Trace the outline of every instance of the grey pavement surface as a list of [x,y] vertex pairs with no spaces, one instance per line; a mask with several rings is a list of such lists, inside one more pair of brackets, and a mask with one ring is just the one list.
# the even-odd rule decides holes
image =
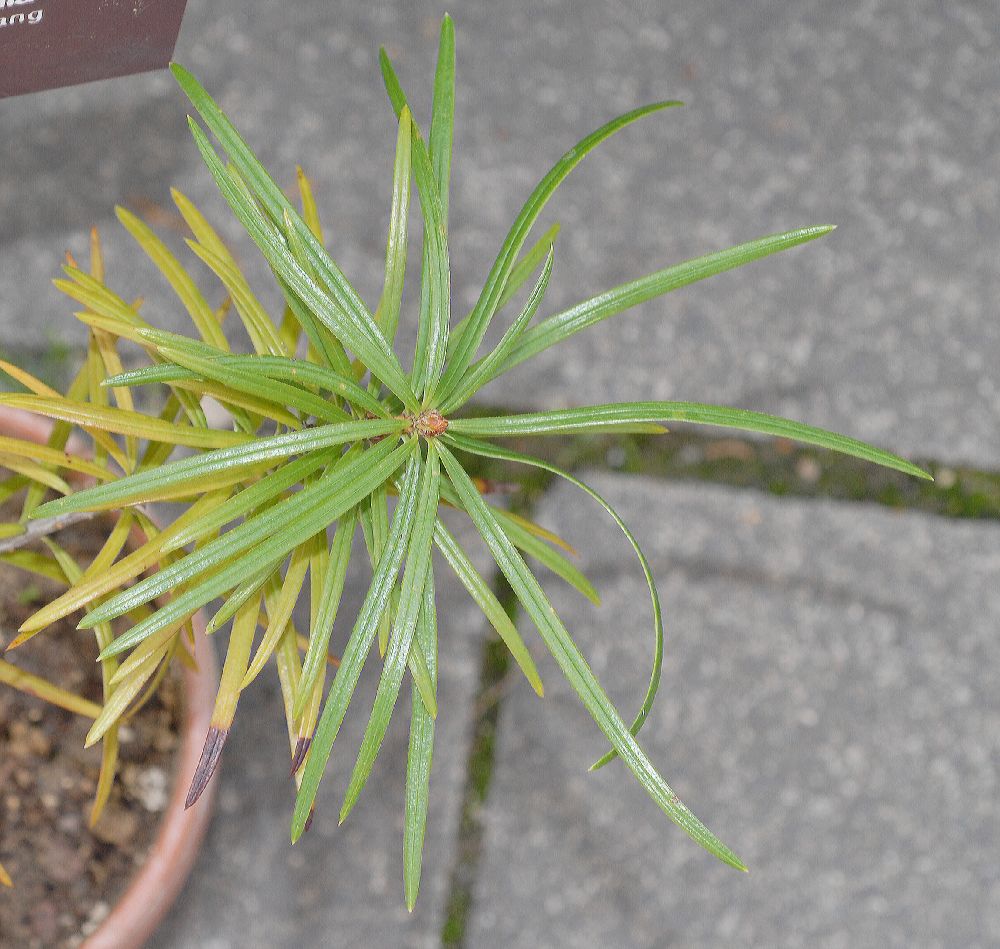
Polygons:
[[[282,183],[293,184],[296,161],[313,177],[331,251],[368,302],[377,300],[388,217],[394,126],[377,71],[378,43],[392,53],[419,117],[427,115],[439,19],[447,5],[457,21],[459,81],[450,228],[456,316],[470,306],[507,228],[530,189],[565,148],[613,115],[650,100],[676,97],[689,103],[632,127],[585,159],[543,215],[564,225],[543,315],[663,265],[799,224],[838,223],[826,239],[652,302],[577,337],[485,391],[483,399],[534,408],[613,399],[684,398],[777,412],[948,463],[1000,468],[1000,266],[1000,67],[996,58],[997,10],[991,1],[730,2],[341,3],[190,2],[176,56],[203,79]],[[650,543],[671,613],[666,685],[648,732],[652,755],[699,813],[751,863],[748,879],[717,866],[663,819],[618,766],[587,776],[585,766],[602,749],[594,728],[550,668],[544,703],[514,683],[502,722],[500,756],[468,945],[874,945],[907,937],[920,946],[1000,943],[997,871],[997,720],[990,704],[997,664],[996,528],[833,505],[602,478]],[[155,949],[252,945],[436,945],[454,852],[482,628],[452,583],[442,587],[458,645],[442,659],[443,713],[427,867],[419,909],[407,919],[399,876],[403,727],[391,732],[372,783],[348,824],[333,832],[345,774],[334,773],[309,840],[286,847],[290,798],[276,693],[263,685],[247,703],[227,750],[217,818],[200,865]],[[186,253],[168,187],[176,184],[204,207],[236,249],[264,302],[278,308],[268,274],[215,193],[185,126],[186,100],[162,72],[0,102],[0,258],[9,277],[0,293],[0,349],[27,358],[81,340],[68,305],[49,284],[67,248],[82,257],[92,223],[105,235],[111,285],[127,298],[142,294],[147,319],[174,330],[185,322],[168,289],[113,219],[116,201],[146,215],[179,254]],[[561,597],[616,697],[631,710],[648,660],[643,594],[624,546],[582,534],[609,605],[596,617]],[[561,493],[545,507],[578,523],[583,513]],[[343,743],[356,748],[362,721],[349,720]]]
[[[242,701],[220,768],[217,811],[197,866],[177,905],[152,944],[159,949],[245,949],[249,947],[389,946],[410,949],[430,949],[439,945],[457,836],[469,741],[470,707],[476,688],[484,621],[459,583],[441,582],[439,596],[439,706],[420,896],[413,914],[407,912],[403,897],[402,854],[405,765],[409,731],[410,687],[406,685],[368,784],[345,823],[338,827],[338,815],[378,683],[378,664],[369,660],[338,739],[319,795],[313,826],[293,848],[288,842],[294,791],[288,772],[289,755],[280,692],[273,670],[261,676]],[[340,653],[366,588],[363,546],[354,558],[331,649]],[[466,528],[456,533],[484,571],[483,549],[477,549]],[[437,576],[448,579],[451,569],[441,561]]]
[[[683,800],[745,860],[751,872],[739,874],[707,855],[666,819],[620,763],[593,774],[586,769],[603,751],[602,737],[551,660],[539,665],[547,690],[543,701],[517,682],[502,711],[496,775],[486,812],[485,856],[478,880],[469,947],[699,947],[703,946],[984,947],[1000,944],[1000,812],[1000,709],[995,702],[1000,610],[998,527],[829,502],[780,501],[752,493],[601,475],[592,482],[633,526],[660,582],[669,637],[663,685],[640,741]],[[558,488],[543,504],[538,517],[584,547],[581,563],[605,600],[597,611],[571,591],[549,584],[554,603],[618,706],[628,715],[642,698],[650,656],[648,596],[639,569],[628,569],[628,545],[571,488]]]
[[[469,304],[519,204],[559,153],[612,115],[654,98],[680,98],[689,104],[646,121],[606,144],[572,175],[545,215],[564,224],[545,313],[660,266],[763,234],[806,224],[837,223],[841,230],[820,242],[652,303],[579,337],[484,393],[487,398],[536,407],[589,399],[670,398],[725,402],[792,415],[906,451],[992,466],[1000,460],[1000,326],[994,310],[1000,287],[995,251],[1000,235],[997,15],[995,3],[870,0],[848,4],[763,2],[589,3],[547,2],[453,5],[458,27],[459,71],[452,233],[456,313]],[[296,160],[315,177],[332,251],[369,301],[377,296],[387,217],[393,131],[377,71],[377,43],[391,49],[420,116],[427,112],[440,3],[208,3],[192,0],[176,55],[202,77],[280,178],[291,183]],[[5,349],[67,336],[67,311],[48,284],[66,245],[81,253],[92,222],[108,233],[115,287],[146,296],[150,317],[167,326],[184,322],[152,269],[141,264],[110,216],[115,200],[141,210],[169,206],[169,183],[219,207],[184,125],[185,103],[167,76],[158,74],[0,102],[5,154],[0,200],[5,222],[0,241],[5,266],[20,277],[0,298],[0,338]],[[275,302],[254,252],[245,255],[267,301]],[[173,217],[155,214],[177,245]]]

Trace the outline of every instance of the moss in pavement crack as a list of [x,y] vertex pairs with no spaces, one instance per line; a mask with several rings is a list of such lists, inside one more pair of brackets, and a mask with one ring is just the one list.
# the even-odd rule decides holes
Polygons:
[[[465,945],[466,929],[474,899],[474,888],[483,846],[484,818],[483,811],[490,789],[494,772],[499,721],[503,700],[503,686],[513,665],[509,650],[495,634],[484,641],[481,656],[478,687],[473,706],[472,736],[468,756],[457,846],[450,879],[445,920],[441,935],[442,945],[451,949],[460,949]],[[553,479],[547,472],[532,469],[521,471],[509,508],[514,513],[529,517]],[[516,621],[518,609],[516,596],[498,568],[492,578],[492,590],[510,617]],[[500,483],[500,467],[483,459],[474,460],[486,462],[478,467],[477,476]]]

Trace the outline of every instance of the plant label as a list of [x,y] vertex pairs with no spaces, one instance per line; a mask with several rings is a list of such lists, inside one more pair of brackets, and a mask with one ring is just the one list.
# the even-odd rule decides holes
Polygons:
[[0,98],[163,68],[168,64],[176,42],[186,0],[0,0]]

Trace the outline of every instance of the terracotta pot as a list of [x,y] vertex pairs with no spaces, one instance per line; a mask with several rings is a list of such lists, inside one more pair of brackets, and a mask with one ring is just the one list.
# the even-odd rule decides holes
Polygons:
[[[184,807],[187,786],[196,769],[210,722],[218,679],[218,668],[214,653],[204,633],[205,618],[200,612],[194,616],[196,671],[184,669],[184,712],[171,799],[163,815],[160,828],[148,856],[124,894],[97,930],[83,944],[83,949],[141,949],[163,919],[180,892],[194,864],[211,816],[215,782],[211,782],[197,804],[188,811]],[[0,407],[0,433],[43,442],[52,428],[46,420],[30,414]],[[142,534],[137,532],[132,542],[141,542]]]

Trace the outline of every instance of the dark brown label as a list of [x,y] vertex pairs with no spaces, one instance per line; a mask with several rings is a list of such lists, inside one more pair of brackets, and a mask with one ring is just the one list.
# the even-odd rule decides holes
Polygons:
[[0,0],[0,98],[161,68],[167,65],[174,49],[186,0]]

